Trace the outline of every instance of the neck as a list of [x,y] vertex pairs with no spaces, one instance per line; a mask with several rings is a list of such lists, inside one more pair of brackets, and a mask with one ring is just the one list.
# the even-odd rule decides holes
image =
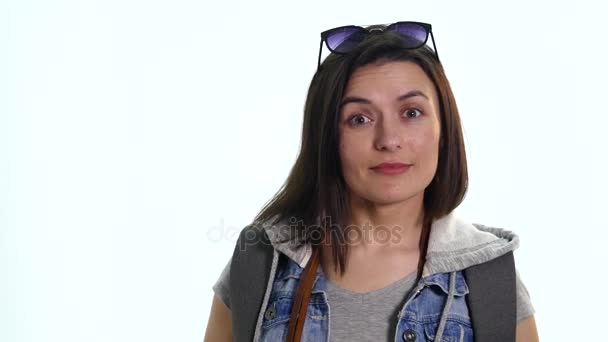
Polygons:
[[353,248],[379,248],[394,247],[410,249],[417,249],[418,245],[424,217],[423,196],[423,192],[400,202],[387,204],[374,203],[358,198],[352,198],[350,202],[351,204],[351,218],[347,229],[352,231],[348,233],[355,238],[357,243],[351,243]]

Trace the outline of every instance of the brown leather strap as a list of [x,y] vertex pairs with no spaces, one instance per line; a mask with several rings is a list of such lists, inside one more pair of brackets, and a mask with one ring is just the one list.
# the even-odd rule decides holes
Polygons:
[[294,302],[290,316],[287,339],[288,342],[298,342],[300,341],[306,317],[307,310],[312,288],[314,282],[319,261],[319,248],[313,246],[313,251],[310,259],[305,268],[300,279]]

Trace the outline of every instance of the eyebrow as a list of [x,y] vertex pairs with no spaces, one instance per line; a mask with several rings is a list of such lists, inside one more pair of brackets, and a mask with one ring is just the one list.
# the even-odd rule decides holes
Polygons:
[[[340,108],[344,107],[346,104],[351,103],[356,103],[371,104],[371,101],[365,98],[356,96],[348,96],[343,99],[340,105]],[[428,100],[429,99],[427,95],[425,95],[422,91],[416,90],[412,90],[396,98],[396,101],[402,101],[412,97],[419,96],[423,97]]]

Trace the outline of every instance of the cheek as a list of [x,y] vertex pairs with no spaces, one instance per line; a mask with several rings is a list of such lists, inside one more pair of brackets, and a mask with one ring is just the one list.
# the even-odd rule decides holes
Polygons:
[[342,166],[344,172],[347,172],[352,162],[351,162],[353,158],[352,155],[354,154],[352,150],[351,146],[349,146],[347,142],[342,141],[340,144],[339,153]]
[[429,129],[422,132],[416,136],[411,138],[408,142],[409,147],[414,153],[419,162],[421,162],[424,164],[429,164],[437,159],[438,155],[439,139],[439,132],[433,129]]
[[342,167],[344,174],[356,171],[358,164],[362,161],[361,157],[363,156],[363,147],[355,140],[348,136],[346,136],[341,139],[339,147],[339,151]]

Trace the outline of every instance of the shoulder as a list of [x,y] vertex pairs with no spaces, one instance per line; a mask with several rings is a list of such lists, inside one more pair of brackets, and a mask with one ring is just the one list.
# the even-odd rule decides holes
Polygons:
[[513,250],[517,248],[519,243],[519,237],[512,231],[504,228],[500,228],[479,223],[473,223],[467,220],[460,218],[453,212],[443,217],[435,220],[432,223],[429,239],[429,251],[439,253],[446,252],[455,253],[483,249],[489,245],[493,247],[507,247],[506,250]]
[[264,223],[254,222],[247,225],[243,228],[239,234],[238,241],[244,241],[242,242],[253,241],[258,241],[261,239],[268,239],[264,229],[265,225]]
[[233,254],[231,264],[231,273],[234,274],[235,272],[240,273],[244,272],[248,273],[252,268],[264,265],[271,261],[273,252],[273,247],[264,229],[263,225],[254,222],[243,228],[236,243]]
[[519,237],[510,230],[477,223],[471,223],[457,217],[453,213],[433,222],[429,237],[424,275],[462,270],[474,266],[490,262],[512,252],[519,247]]
[[255,252],[257,250],[263,249],[264,246],[271,246],[268,236],[264,228],[263,224],[258,223],[254,222],[244,227],[239,234],[239,236],[236,243],[233,257],[238,254]]

